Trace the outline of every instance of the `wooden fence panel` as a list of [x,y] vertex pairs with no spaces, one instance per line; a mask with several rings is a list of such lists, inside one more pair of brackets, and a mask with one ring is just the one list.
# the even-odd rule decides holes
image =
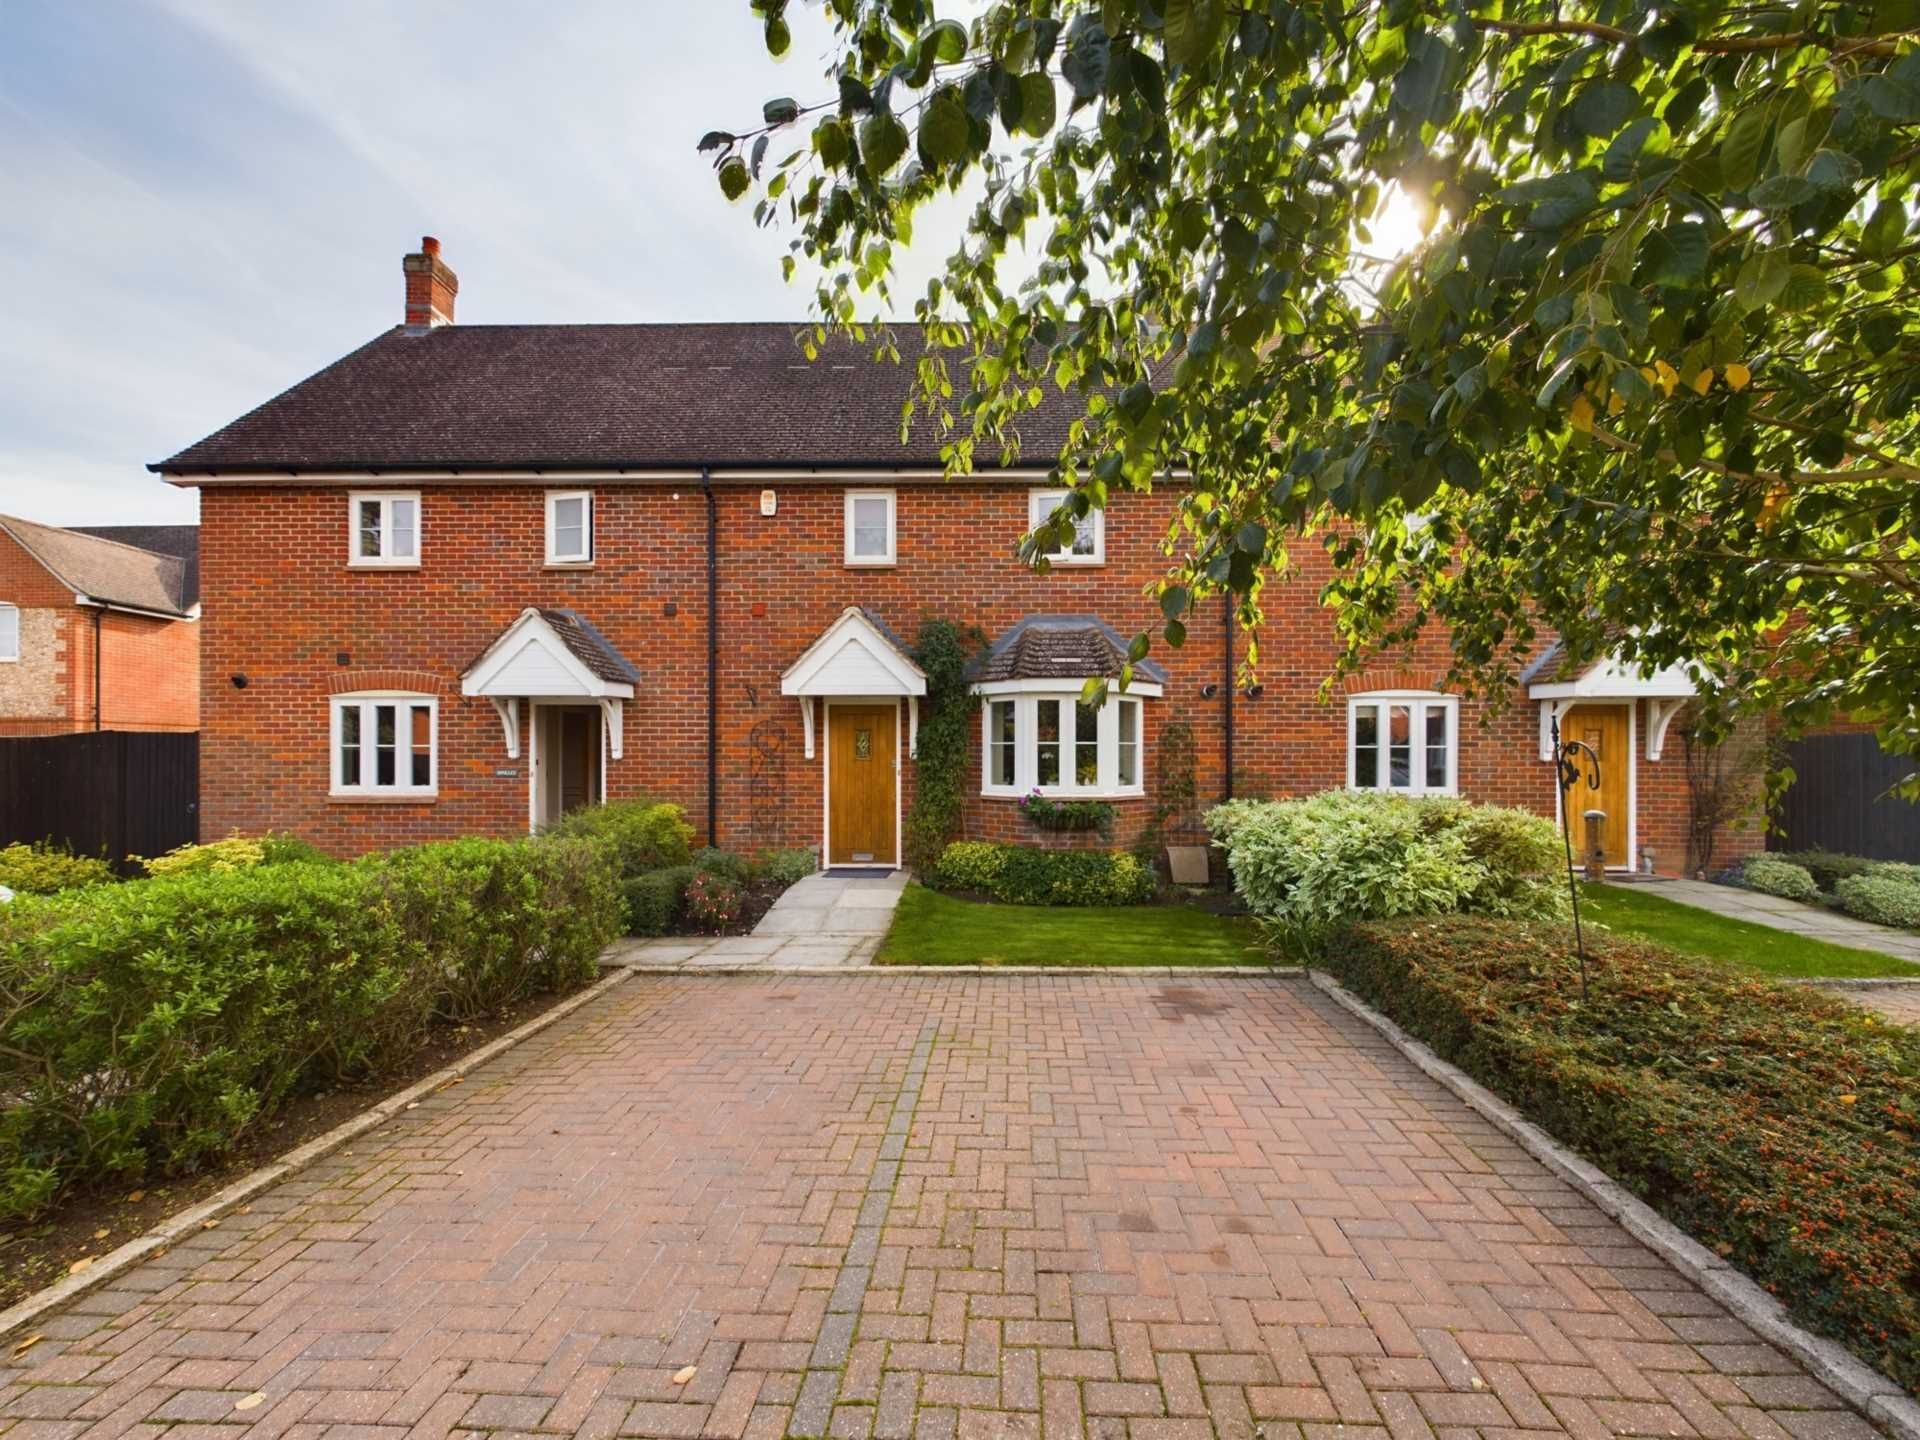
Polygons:
[[1797,776],[1780,801],[1774,820],[1780,832],[1769,836],[1770,850],[1819,848],[1877,859],[1920,862],[1920,805],[1891,794],[1892,788],[1920,768],[1913,759],[1884,753],[1871,734],[1838,734],[1803,738],[1787,746],[1788,761]]
[[0,739],[0,844],[51,839],[81,854],[104,855],[126,870],[129,855],[153,856],[198,838],[197,806],[199,745],[197,733],[104,731],[51,736]]

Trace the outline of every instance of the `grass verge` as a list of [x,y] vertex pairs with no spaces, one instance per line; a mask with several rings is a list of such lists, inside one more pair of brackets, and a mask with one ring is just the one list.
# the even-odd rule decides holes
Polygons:
[[1905,1387],[1920,1382],[1920,1031],[1889,1025],[1829,994],[1710,964],[1644,943],[1602,939],[1594,948],[1590,995],[1583,1001],[1568,928],[1455,917],[1363,924],[1335,939],[1323,963],[1343,984],[1647,1200],[1652,1206],[1777,1295],[1805,1327],[1835,1338]]
[[1616,936],[1653,941],[1682,952],[1768,976],[1799,978],[1856,978],[1895,977],[1920,979],[1920,966],[1877,952],[1841,946],[1717,914],[1658,896],[1647,887],[1587,884],[1583,892],[1583,915]]
[[1022,906],[958,899],[912,883],[906,887],[892,925],[875,958],[882,965],[988,965],[1160,966],[1267,965],[1256,923],[1245,917],[1223,917],[1192,906],[1062,907]]

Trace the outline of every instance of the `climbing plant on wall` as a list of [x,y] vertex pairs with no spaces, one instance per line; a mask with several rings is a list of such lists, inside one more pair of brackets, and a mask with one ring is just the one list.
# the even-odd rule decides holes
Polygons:
[[928,618],[921,626],[914,658],[928,678],[928,691],[920,720],[915,766],[915,795],[906,823],[905,847],[907,864],[922,874],[930,874],[947,842],[957,834],[962,813],[974,716],[979,705],[968,684],[967,666],[985,638],[977,629],[939,618]]

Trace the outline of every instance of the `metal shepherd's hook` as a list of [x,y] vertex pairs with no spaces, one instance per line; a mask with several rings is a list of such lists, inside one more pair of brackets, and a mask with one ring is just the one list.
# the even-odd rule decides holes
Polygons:
[[1584,776],[1588,789],[1598,791],[1601,781],[1600,758],[1595,748],[1577,740],[1562,741],[1558,716],[1551,718],[1551,731],[1560,795],[1569,889],[1571,899],[1583,1003],[1588,999],[1588,969],[1580,911],[1579,887],[1574,872],[1571,838],[1571,791]]

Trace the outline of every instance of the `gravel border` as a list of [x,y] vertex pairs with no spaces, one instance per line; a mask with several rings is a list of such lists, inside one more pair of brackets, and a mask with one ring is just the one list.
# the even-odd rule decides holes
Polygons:
[[588,987],[356,1116],[244,1176],[203,1201],[164,1220],[153,1229],[107,1253],[78,1274],[70,1274],[0,1312],[0,1341],[47,1313],[127,1273],[149,1257],[202,1228],[205,1222],[226,1214],[281,1181],[306,1170],[342,1146],[382,1124],[436,1090],[461,1077],[568,1016],[627,980],[632,971],[616,968]]
[[1377,1030],[1404,1056],[1506,1134],[1764,1338],[1795,1357],[1810,1373],[1875,1423],[1903,1440],[1920,1440],[1920,1401],[1832,1340],[1815,1335],[1795,1323],[1780,1302],[1728,1262],[1678,1228],[1598,1168],[1567,1149],[1515,1109],[1322,972],[1315,971],[1311,982],[1343,1009]]

